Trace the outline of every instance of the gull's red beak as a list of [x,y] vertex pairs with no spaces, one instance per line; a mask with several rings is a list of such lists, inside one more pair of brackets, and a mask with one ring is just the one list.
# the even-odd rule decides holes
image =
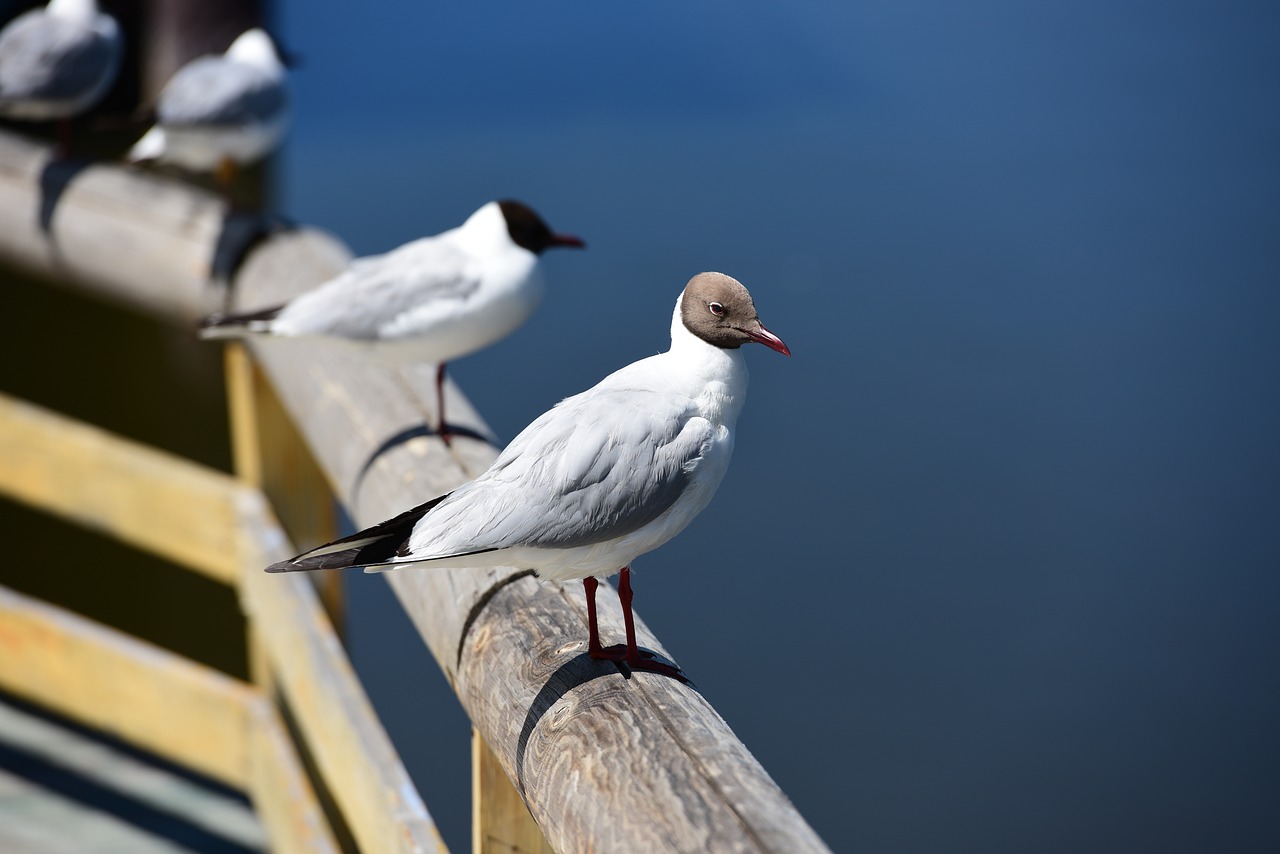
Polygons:
[[757,321],[756,328],[747,330],[746,333],[751,339],[787,356],[792,355],[786,344],[778,337],[772,333]]
[[562,234],[553,234],[550,244],[553,247],[578,248],[585,248],[586,244],[582,239],[572,235]]

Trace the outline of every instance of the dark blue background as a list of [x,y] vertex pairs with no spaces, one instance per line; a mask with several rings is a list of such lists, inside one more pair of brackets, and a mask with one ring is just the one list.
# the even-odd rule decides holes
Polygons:
[[[293,217],[331,229],[364,254],[452,226],[489,198],[520,197],[592,248],[547,256],[550,298],[523,331],[456,367],[455,376],[504,439],[555,402],[630,361],[665,348],[671,303],[692,273],[721,269],[749,285],[765,322],[794,349],[792,360],[752,347],[753,382],[731,471],[711,507],[683,536],[637,563],[637,608],[832,848],[851,851],[1264,851],[1280,846],[1278,639],[1280,213],[1280,17],[1274,4],[1239,2],[830,2],[367,4],[312,0],[281,5],[281,33],[308,61],[295,75],[296,121],[283,158],[281,207]],[[352,644],[359,667],[449,842],[467,848],[467,722],[378,578],[351,577]]]

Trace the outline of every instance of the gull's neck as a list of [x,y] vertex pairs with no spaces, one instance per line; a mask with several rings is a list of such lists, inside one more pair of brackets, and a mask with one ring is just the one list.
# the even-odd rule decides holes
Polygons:
[[732,425],[744,402],[748,381],[748,371],[741,348],[725,349],[711,344],[692,333],[684,324],[682,316],[683,293],[676,301],[671,328],[671,348],[665,356],[699,388],[694,395],[708,416],[716,421]]
[[511,239],[505,218],[497,202],[489,202],[476,211],[461,225],[456,228],[453,233],[456,244],[465,251],[477,256],[492,256],[507,252],[531,253],[519,246]]
[[46,7],[46,12],[59,18],[66,20],[86,22],[91,21],[98,15],[98,9],[95,0],[50,0]]
[[270,36],[262,29],[256,28],[247,31],[239,36],[224,53],[227,59],[253,66],[283,75],[284,69]]

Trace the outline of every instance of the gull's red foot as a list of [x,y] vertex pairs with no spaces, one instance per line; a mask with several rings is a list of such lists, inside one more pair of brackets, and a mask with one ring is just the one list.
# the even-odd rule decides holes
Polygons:
[[683,683],[688,683],[689,679],[685,676],[679,667],[656,661],[656,654],[646,650],[637,649],[634,656],[629,654],[628,648],[624,643],[609,647],[589,650],[589,656],[596,660],[608,660],[625,664],[632,670],[659,674],[676,679]]
[[633,670],[656,673],[676,679],[683,683],[690,682],[678,667],[653,660],[656,656],[652,652],[641,650],[637,647],[632,607],[632,595],[629,566],[620,569],[619,597],[622,604],[627,643],[604,648],[600,645],[595,600],[595,594],[599,583],[597,579],[591,576],[583,579],[587,605],[589,634],[588,653],[591,658],[598,660],[609,660],[625,664]]

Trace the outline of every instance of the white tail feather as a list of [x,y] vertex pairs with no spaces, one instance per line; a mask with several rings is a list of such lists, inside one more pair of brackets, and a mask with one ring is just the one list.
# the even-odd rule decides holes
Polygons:
[[201,327],[198,331],[199,338],[203,340],[220,340],[241,338],[254,334],[271,334],[271,321],[263,320],[256,320],[245,323],[228,323],[224,325],[213,325]]
[[159,127],[153,127],[140,138],[130,149],[125,158],[132,162],[157,159],[165,152],[166,140],[164,130]]

